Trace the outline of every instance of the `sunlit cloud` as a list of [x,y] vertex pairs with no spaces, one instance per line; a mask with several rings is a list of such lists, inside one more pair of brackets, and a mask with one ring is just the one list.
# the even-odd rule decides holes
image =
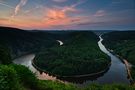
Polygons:
[[[74,24],[81,21],[85,21],[84,16],[81,16],[79,15],[80,11],[79,9],[76,9],[77,6],[85,2],[83,1],[78,1],[78,2],[69,6],[59,7],[60,6],[55,6],[52,8],[48,8],[45,13],[45,16],[43,20],[44,26],[49,26],[47,27],[56,26],[61,26],[59,25],[64,26],[65,26],[69,25]],[[71,16],[69,15],[70,13],[73,14],[75,14],[75,16]]]
[[[76,24],[80,22],[85,22],[86,18],[83,17],[85,16],[81,16],[79,15],[80,11],[80,10],[76,8],[79,5],[83,3],[84,3],[84,1],[80,1],[80,0],[77,2],[69,6],[64,6],[62,7],[54,5],[53,7],[48,7],[40,5],[39,5],[34,8],[23,11],[22,15],[24,16],[18,16],[15,18],[14,18],[25,4],[26,4],[28,0],[20,0],[19,4],[17,5],[16,6],[14,10],[14,14],[12,16],[13,19],[10,19],[10,16],[9,18],[10,20],[11,21],[6,23],[7,20],[5,20],[3,21],[6,26],[7,23],[7,25],[11,24],[10,25],[23,28],[29,28],[33,27],[46,28],[56,27],[60,26],[65,27]],[[41,10],[41,7],[43,11],[43,7],[45,10],[44,17],[40,20],[42,21],[36,19],[34,20],[35,16],[34,18],[32,15],[33,12],[37,12],[37,11]],[[27,19],[26,15],[29,15],[29,19]],[[70,14],[75,14],[74,16],[68,15]],[[33,17],[33,19],[31,18]]]
[[45,18],[44,21],[43,21],[46,26],[60,25],[64,25],[69,23],[70,22],[70,18],[71,17],[67,16],[66,12],[62,11],[63,10],[49,9],[47,12],[46,16],[43,18]]
[[[3,26],[7,26],[30,29],[56,29],[58,28],[59,29],[79,28],[80,27],[84,28],[92,26],[93,27],[105,25],[115,25],[115,22],[118,26],[118,24],[133,24],[134,16],[134,10],[135,10],[132,5],[133,0],[129,1],[125,0],[121,0],[105,1],[103,1],[108,3],[104,3],[95,1],[87,0],[0,0],[0,25]],[[126,20],[129,20],[128,23],[126,23]],[[116,6],[118,7],[113,7]],[[124,22],[125,20],[125,23],[122,22]]]

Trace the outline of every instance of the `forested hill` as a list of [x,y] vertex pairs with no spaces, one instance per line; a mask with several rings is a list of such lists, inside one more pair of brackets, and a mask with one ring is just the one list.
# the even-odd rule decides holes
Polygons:
[[[98,84],[89,85],[88,87],[80,88],[68,83],[65,84],[58,81],[53,81],[41,80],[37,79],[36,75],[33,73],[26,67],[25,66],[12,64],[12,60],[11,55],[13,58],[13,55],[16,56],[27,53],[27,52],[40,51],[41,47],[43,51],[48,48],[52,49],[52,51],[54,51],[58,49],[60,51],[56,51],[56,53],[67,54],[69,58],[65,58],[67,59],[65,61],[68,59],[78,60],[77,63],[73,62],[77,67],[79,61],[79,65],[80,64],[91,66],[93,65],[95,67],[94,68],[89,67],[90,71],[95,70],[95,72],[97,67],[97,70],[104,68],[105,66],[104,62],[105,63],[106,63],[110,60],[107,60],[107,56],[99,50],[99,47],[97,46],[97,42],[99,39],[96,35],[91,32],[77,32],[71,33],[57,32],[53,32],[31,31],[26,31],[14,28],[2,27],[0,27],[0,90],[134,90],[135,88],[131,86],[127,85],[116,84],[110,85],[96,85]],[[59,46],[59,43],[56,43],[56,39],[62,40],[65,44],[63,46]],[[79,57],[73,57],[72,59],[72,56],[76,54],[78,56],[78,52],[79,54],[80,52]],[[70,54],[70,49],[74,51],[74,52]],[[63,52],[64,48],[65,49],[69,52]],[[54,65],[61,63],[62,62],[55,63],[53,62]],[[64,47],[66,44],[69,48],[69,49]],[[81,62],[84,57],[85,57],[85,61],[82,62]],[[67,62],[67,66],[65,67],[68,67],[69,63]],[[90,63],[93,63],[93,60],[96,65]],[[104,67],[100,68],[103,64]],[[83,69],[83,71],[88,70],[81,68]],[[98,58],[100,59],[94,59],[96,58],[94,57]],[[7,65],[2,65],[4,64],[9,64]],[[84,46],[88,46],[89,47],[84,47]],[[62,70],[61,68],[59,71]],[[41,53],[38,54],[41,55]],[[58,70],[58,68],[55,69]],[[49,58],[51,57],[46,57]]]
[[[63,40],[61,41],[66,42],[69,38],[73,37],[76,33],[87,33],[89,32],[77,31],[78,32],[72,31],[47,31],[33,30],[35,31],[27,30],[23,30],[15,28],[7,27],[0,27],[0,42],[1,52],[3,53],[8,52],[8,55],[11,54],[10,57],[10,58],[14,58],[22,55],[25,54],[33,52],[39,52],[41,49],[51,47],[55,45],[59,45],[59,43],[55,40]],[[96,38],[94,38],[96,42],[98,41],[98,37],[94,34],[89,35],[91,36],[87,35],[87,36],[91,38],[94,37]],[[94,32],[90,32],[88,33],[92,33]],[[93,36],[90,35],[95,35]],[[1,55],[3,55],[2,53]],[[6,61],[5,59],[4,61]]]
[[103,35],[103,37],[105,40],[105,41],[109,40],[109,41],[113,40],[113,41],[117,40],[115,41],[124,40],[134,40],[135,38],[135,31],[116,31],[108,33],[107,33]]
[[[81,32],[82,33],[87,33],[87,30],[86,32],[82,31],[48,31],[32,30],[34,31],[28,30],[23,30],[15,28],[7,27],[0,27],[0,43],[1,47],[5,47],[10,50],[7,51],[11,51],[10,52],[13,59],[14,57],[22,55],[27,53],[40,51],[40,49],[45,48],[51,47],[52,46],[56,44],[60,44],[59,43],[55,41],[57,40],[61,40],[65,42],[65,41],[73,36],[77,33]],[[95,40],[98,41],[98,38],[95,34],[91,34],[92,35],[86,35],[89,37],[87,38],[91,37],[95,37]],[[90,36],[93,35],[94,35],[96,36]],[[91,33],[93,33],[92,31]]]
[[35,52],[40,50],[42,47],[46,47],[46,48],[59,43],[56,43],[56,39],[58,39],[62,37],[63,36],[64,36],[63,38],[67,37],[66,36],[65,34],[61,35],[63,34],[60,34],[56,33],[58,34],[42,31],[28,31],[15,28],[4,27],[0,27],[0,45],[4,47],[9,48],[12,55],[12,57],[14,57],[24,54],[31,52]]
[[117,32],[113,32],[106,34],[103,35],[104,40],[103,42],[107,48],[112,49],[111,52],[113,49],[113,52],[119,55],[125,59],[130,63],[133,65],[131,72],[132,75],[134,80],[135,80],[135,31],[121,31]]
[[43,49],[42,52],[37,55],[34,61],[34,62],[37,66],[43,70],[48,72],[54,75],[62,76],[66,76],[83,75],[90,74],[99,72],[108,68],[108,64],[110,63],[109,57],[100,50],[97,43],[99,39],[93,32],[89,31],[79,31],[77,32],[73,32],[70,34],[69,35],[70,37],[65,41],[63,46],[54,46],[50,48],[46,49]]
[[108,33],[103,35],[104,41],[103,42],[107,48],[113,49],[113,50],[117,51],[117,53],[121,55],[125,58],[127,58],[130,53],[135,50],[135,31],[117,31],[119,32],[114,32]]

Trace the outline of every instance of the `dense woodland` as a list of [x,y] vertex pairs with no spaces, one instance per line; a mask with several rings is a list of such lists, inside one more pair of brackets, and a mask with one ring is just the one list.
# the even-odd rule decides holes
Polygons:
[[132,68],[131,73],[134,80],[135,80],[135,31],[121,31],[117,32],[114,32],[108,33],[104,35],[103,34],[104,42],[103,42],[107,48],[111,49],[117,54],[121,56],[125,59],[130,63],[132,64]]
[[42,52],[37,55],[34,61],[35,64],[42,69],[52,74],[60,76],[67,76],[82,75],[94,73],[99,72],[108,68],[108,64],[110,64],[110,58],[100,50],[97,43],[99,39],[94,33],[90,32],[73,32],[75,33],[71,33],[70,38],[65,41],[63,46],[61,46],[57,45],[50,48],[49,48],[42,50]]
[[27,53],[35,52],[39,52],[42,47],[45,48],[51,47],[51,46],[56,44],[56,39],[54,38],[59,38],[62,36],[58,34],[57,36],[59,37],[56,37],[56,35],[52,33],[40,31],[30,31],[22,30],[15,28],[0,27],[0,45],[8,47],[11,53],[12,58],[14,58],[18,56],[20,56]]
[[[34,74],[34,73],[31,72],[27,67],[20,65],[16,65],[7,63],[7,65],[1,65],[4,63],[1,63],[0,68],[0,90],[124,90],[122,89],[127,90],[134,90],[135,88],[131,86],[119,84],[105,85],[92,84],[87,87],[83,88],[80,88],[75,86],[71,84],[67,84],[61,83],[57,81],[48,81],[38,80]],[[5,53],[5,56],[6,57],[9,57],[7,56],[6,55]],[[1,57],[0,59],[1,61]],[[10,60],[9,61],[10,63]]]
[[[92,84],[87,87],[81,88],[75,86],[71,84],[65,84],[57,81],[53,81],[41,80],[37,79],[36,75],[30,71],[27,67],[20,65],[16,65],[12,63],[13,57],[13,53],[15,56],[20,55],[15,53],[16,49],[19,51],[21,52],[24,50],[20,50],[19,48],[19,44],[21,47],[28,45],[27,46],[31,45],[27,40],[28,38],[28,40],[32,38],[31,36],[26,38],[25,39],[25,35],[19,36],[15,34],[14,35],[11,33],[15,32],[14,33],[17,31],[13,31],[17,29],[9,28],[3,28],[4,27],[0,28],[0,63],[0,90],[135,90],[135,87],[127,85],[119,84],[104,85]],[[12,31],[6,35],[7,32],[9,32],[9,31],[6,31],[7,29]],[[27,52],[31,51],[26,49],[24,51]],[[33,42],[34,39],[29,42]],[[22,37],[23,37],[23,39],[19,39]],[[16,36],[18,37],[15,38],[15,36]],[[5,35],[3,34],[4,32],[5,34]],[[68,36],[64,37],[67,38],[67,37]],[[13,39],[12,40],[12,41],[9,40]],[[14,43],[11,42],[14,41]],[[99,39],[95,40],[96,41]],[[19,32],[18,30],[17,32]],[[22,32],[21,30],[20,32]],[[10,36],[11,34],[11,38]],[[20,44],[18,43],[22,43]],[[16,46],[16,48],[14,47]],[[43,48],[45,48],[44,46]],[[4,31],[5,30],[5,33]],[[14,40],[13,38],[14,37]],[[25,42],[26,41],[28,42]],[[14,45],[15,43],[15,46]],[[57,44],[56,45],[57,47]]]

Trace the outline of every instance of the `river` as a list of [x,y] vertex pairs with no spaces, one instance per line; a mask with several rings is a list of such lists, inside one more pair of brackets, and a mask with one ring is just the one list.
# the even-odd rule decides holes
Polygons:
[[[91,83],[107,84],[118,83],[130,84],[130,82],[127,77],[128,76],[127,73],[126,67],[124,63],[122,63],[120,59],[114,55],[109,52],[102,43],[103,39],[100,37],[99,36],[100,40],[98,43],[100,49],[109,56],[110,56],[111,60],[111,65],[105,72],[98,75],[92,76],[83,77],[79,78],[59,78],[51,76],[50,76],[46,73],[42,73],[42,74],[36,69],[34,68],[32,64],[32,60],[34,59],[35,55],[36,54],[33,54],[25,55],[14,60],[15,65],[16,64],[20,64],[25,66],[29,68],[32,72],[36,74],[39,79],[44,80],[58,80],[64,82],[71,82],[77,85],[78,86],[86,86],[90,84]],[[60,44],[61,45],[60,41],[63,45],[63,42],[59,40],[59,41],[57,40]]]

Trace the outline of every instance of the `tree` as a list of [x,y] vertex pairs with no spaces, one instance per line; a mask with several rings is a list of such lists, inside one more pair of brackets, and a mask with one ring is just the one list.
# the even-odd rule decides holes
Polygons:
[[21,90],[21,86],[19,84],[19,80],[17,76],[16,72],[13,68],[6,66],[2,65],[1,67],[0,65],[0,90]]
[[11,62],[11,58],[10,54],[9,49],[5,47],[2,45],[0,45],[0,62],[3,64],[10,64]]

